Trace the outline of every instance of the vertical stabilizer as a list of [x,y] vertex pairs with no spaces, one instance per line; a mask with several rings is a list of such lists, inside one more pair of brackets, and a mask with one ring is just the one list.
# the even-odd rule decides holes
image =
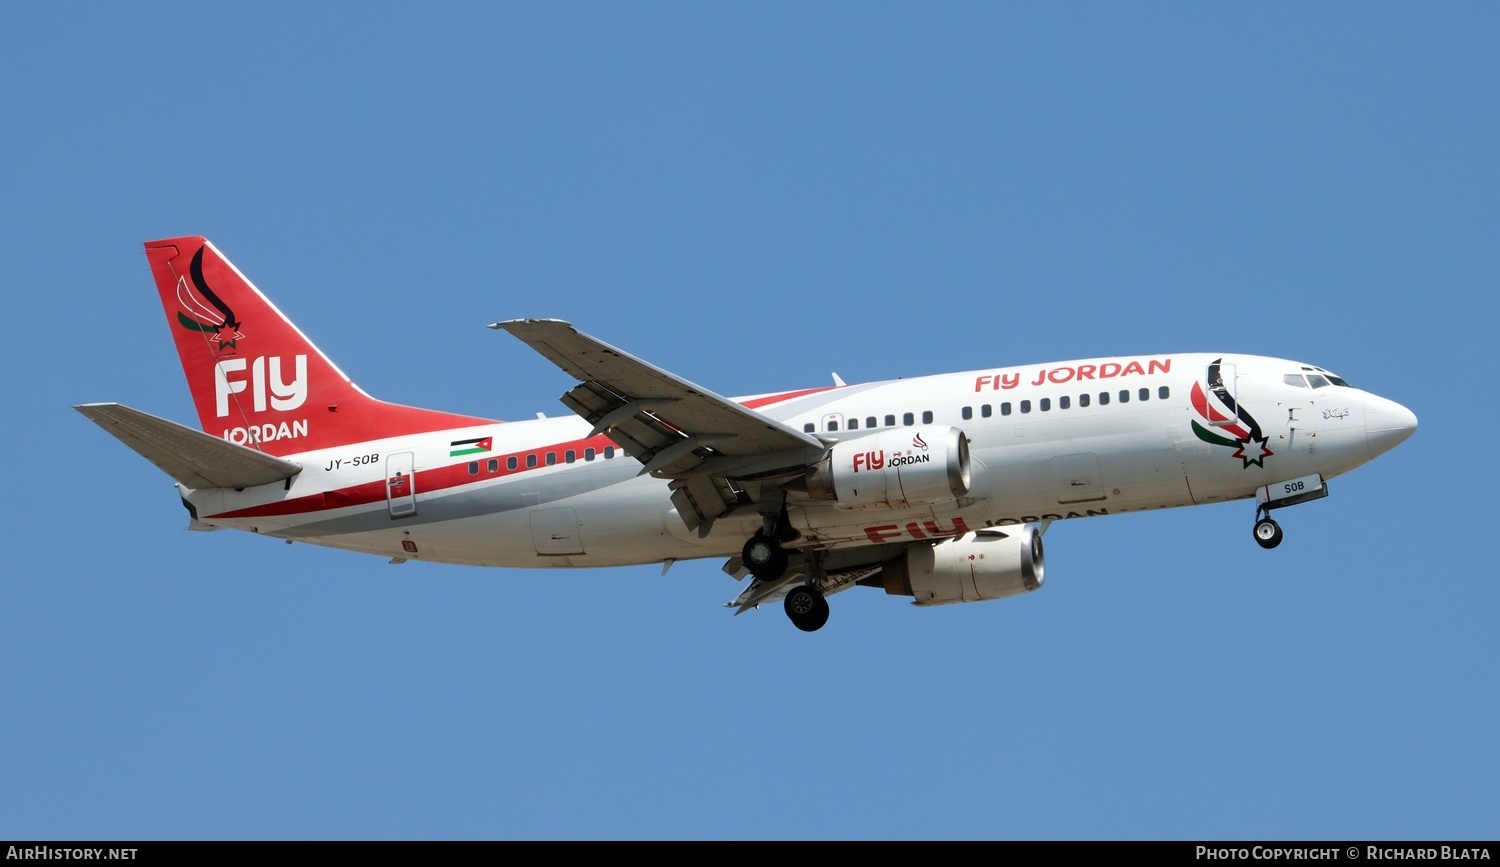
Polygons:
[[367,396],[205,238],[193,236],[147,242],[146,253],[204,432],[278,456],[380,438],[486,423],[490,420],[386,403]]

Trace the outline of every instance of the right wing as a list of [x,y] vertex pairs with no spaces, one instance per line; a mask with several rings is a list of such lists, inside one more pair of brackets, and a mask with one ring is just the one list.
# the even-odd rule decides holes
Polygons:
[[299,465],[116,403],[97,403],[75,406],[77,410],[187,488],[247,488],[288,479],[302,471]]

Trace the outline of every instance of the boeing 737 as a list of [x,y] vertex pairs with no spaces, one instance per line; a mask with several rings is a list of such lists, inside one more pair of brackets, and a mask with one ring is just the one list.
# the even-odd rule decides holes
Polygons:
[[739,613],[779,602],[796,628],[815,632],[829,619],[829,596],[856,587],[878,588],[922,607],[998,599],[1037,590],[1044,582],[1043,532],[1054,521],[1239,500],[1254,501],[1253,539],[1265,549],[1277,546],[1284,534],[1271,512],[1327,496],[1330,481],[1410,438],[1418,424],[1413,412],[1313,364],[1230,352],[1151,354],[1004,367],[859,384],[845,383],[733,398],[721,396],[554,319],[513,319],[488,326],[521,340],[577,382],[560,399],[576,415],[509,422],[382,402],[364,393],[205,238],[180,236],[144,246],[199,418],[195,429],[115,403],[89,403],[75,408],[172,477],[195,530],[228,528],[408,561],[519,568],[600,567],[725,558],[723,571],[744,585],[727,607]]

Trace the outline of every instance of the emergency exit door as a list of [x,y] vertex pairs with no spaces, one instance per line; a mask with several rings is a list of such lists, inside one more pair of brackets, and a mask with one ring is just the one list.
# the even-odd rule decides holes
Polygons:
[[393,519],[415,515],[417,510],[415,496],[414,458],[411,452],[391,453],[387,458],[386,467],[386,487],[389,513]]

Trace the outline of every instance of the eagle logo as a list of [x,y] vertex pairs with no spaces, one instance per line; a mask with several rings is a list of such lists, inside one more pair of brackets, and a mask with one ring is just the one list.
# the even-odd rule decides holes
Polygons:
[[188,330],[205,333],[215,356],[236,354],[237,343],[244,338],[240,323],[229,306],[208,286],[203,274],[202,266],[205,247],[200,247],[193,257],[190,268],[193,287],[189,287],[186,279],[179,276],[176,291],[180,309],[177,314],[178,324]]
[[[1191,403],[1198,416],[1213,428],[1206,427],[1195,418],[1192,422],[1192,429],[1197,438],[1207,443],[1234,449],[1232,457],[1242,460],[1242,469],[1253,465],[1264,468],[1264,459],[1275,454],[1267,447],[1268,437],[1264,436],[1258,423],[1249,412],[1236,402],[1223,383],[1220,357],[1208,366],[1206,391],[1203,383],[1195,382],[1191,394]],[[1215,431],[1221,431],[1234,437],[1225,436]]]

